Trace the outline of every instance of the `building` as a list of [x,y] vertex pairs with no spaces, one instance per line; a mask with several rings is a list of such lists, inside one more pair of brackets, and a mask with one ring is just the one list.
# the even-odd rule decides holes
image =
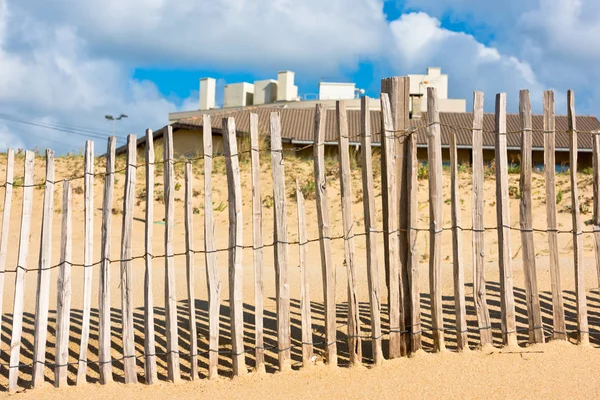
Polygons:
[[[313,110],[318,102],[327,108],[334,109],[337,100],[344,100],[348,109],[360,109],[360,97],[366,92],[362,89],[357,88],[355,83],[341,82],[319,82],[319,93],[309,100],[308,94],[303,97],[298,95],[298,88],[295,84],[295,73],[291,71],[279,71],[276,79],[257,80],[252,83],[246,82],[227,84],[224,90],[224,105],[221,111],[252,106],[262,107],[308,108]],[[420,115],[421,111],[426,111],[427,103],[427,87],[435,87],[438,92],[439,111],[444,112],[466,112],[466,99],[448,99],[448,75],[442,74],[440,68],[428,68],[426,75],[409,75],[410,83],[410,110],[413,115]],[[199,117],[208,110],[216,110],[216,80],[212,78],[201,78],[200,83],[200,90],[199,109],[173,113],[169,113],[169,122],[175,122],[185,119]],[[372,98],[369,106],[374,109],[380,109],[379,98]]]
[[[283,144],[286,149],[296,149],[313,143],[315,108],[288,108],[272,107],[248,107],[229,110],[218,109],[204,112],[211,116],[214,152],[223,153],[222,134],[223,118],[234,117],[240,149],[249,149],[249,117],[251,112],[259,115],[259,135],[268,136],[270,116],[272,112],[280,112]],[[449,136],[456,133],[459,163],[472,163],[472,134],[473,114],[461,112],[440,112],[442,155],[444,163],[449,163]],[[172,122],[174,149],[175,157],[196,157],[203,154],[203,117],[193,117]],[[578,139],[579,157],[579,167],[592,165],[592,135],[584,132],[600,131],[600,121],[594,116],[577,116],[577,127],[581,132]],[[556,116],[556,170],[563,170],[569,165],[569,139],[567,116]],[[510,163],[518,164],[520,159],[520,119],[518,114],[507,114],[507,121],[508,159]],[[544,152],[543,115],[534,115],[532,119],[533,123],[533,165],[541,170],[544,160]],[[483,148],[484,160],[489,163],[494,159],[495,133],[495,116],[491,113],[484,113]],[[417,157],[422,162],[427,161],[426,112],[421,118],[409,119],[409,129],[417,133]],[[334,154],[337,150],[336,110],[327,109],[325,137],[327,153]],[[360,110],[348,110],[347,115],[350,140],[350,145],[360,149]],[[371,114],[372,145],[378,148],[380,144],[381,112],[373,107]],[[155,132],[155,145],[161,145],[164,128]],[[312,147],[293,154],[298,156],[312,157]],[[145,138],[140,138],[137,143],[142,152]],[[117,153],[125,153],[126,146],[118,148]]]

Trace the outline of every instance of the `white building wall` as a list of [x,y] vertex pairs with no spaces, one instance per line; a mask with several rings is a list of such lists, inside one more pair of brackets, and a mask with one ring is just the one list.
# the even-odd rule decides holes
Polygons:
[[355,89],[356,87],[354,83],[345,83],[323,82],[319,82],[319,100],[337,100],[354,99],[355,95]]
[[235,107],[242,107],[254,104],[253,103],[254,89],[254,85],[246,82],[225,85],[224,100],[224,108]]
[[277,100],[278,84],[277,80],[268,79],[270,80],[262,80],[254,82],[254,105],[269,104],[274,102]]
[[215,109],[216,84],[216,80],[213,78],[201,78],[200,81],[200,88],[199,109],[204,110]]
[[277,97],[277,101],[293,101],[297,100],[298,94],[298,87],[294,83],[295,77],[295,73],[291,71],[282,71],[278,73],[278,80]]
[[410,95],[418,94],[422,95],[421,107],[422,111],[427,111],[427,88],[431,87],[436,88],[438,96],[439,112],[466,112],[466,100],[462,99],[448,99],[448,74],[442,74],[440,68],[428,68],[428,73],[423,75],[415,74],[410,74],[408,75],[410,82]]

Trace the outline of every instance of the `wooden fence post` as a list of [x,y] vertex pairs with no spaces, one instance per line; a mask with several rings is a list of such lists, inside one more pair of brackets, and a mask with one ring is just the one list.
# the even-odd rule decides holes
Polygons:
[[145,152],[146,164],[145,168],[146,176],[146,200],[145,223],[145,265],[144,288],[144,328],[145,332],[144,339],[145,361],[144,365],[145,371],[145,384],[153,384],[158,381],[156,355],[154,318],[153,287],[153,246],[154,206],[155,156],[152,130],[146,129],[146,147]]
[[0,337],[2,332],[3,298],[7,255],[9,238],[10,216],[12,201],[14,166],[14,149],[8,149],[7,152],[6,177],[4,202],[0,243]]
[[326,115],[327,111],[322,104],[317,104],[316,108],[314,126],[314,174],[320,248],[325,310],[325,336],[327,351],[327,360],[330,365],[337,366],[336,320],[335,281],[335,271],[331,257],[331,241],[328,204],[324,162],[324,148]]
[[529,343],[544,343],[544,337],[536,271],[532,208],[531,177],[531,171],[533,163],[532,156],[532,121],[530,99],[528,90],[521,90],[519,103],[521,126],[521,153],[520,186],[521,197],[520,204],[520,220],[522,252],[528,314],[529,330]]
[[57,282],[57,310],[56,333],[55,370],[55,387],[67,387],[67,382],[69,347],[69,334],[70,318],[71,296],[71,268],[72,246],[72,216],[71,199],[72,195],[69,181],[65,181],[63,185],[63,193],[62,214],[60,266],[59,274]]
[[429,267],[432,325],[435,352],[445,350],[441,284],[441,240],[443,219],[442,218],[442,190],[443,186],[441,146],[441,130],[439,117],[437,93],[436,88],[428,88],[428,160],[430,228],[430,263]]
[[[401,316],[404,320],[403,326],[409,326],[416,318],[411,315],[411,304],[409,283],[408,250],[409,243],[408,232],[409,224],[408,217],[409,213],[408,208],[410,197],[408,190],[408,170],[412,165],[408,155],[408,144],[404,139],[395,140],[395,160],[397,197],[398,230],[399,256],[400,298],[403,303],[400,307]],[[381,92],[389,94],[390,106],[393,120],[392,127],[401,138],[409,125],[410,85],[409,77],[397,77],[381,79]],[[403,339],[401,343],[401,351],[403,356],[409,350],[408,346],[412,341],[407,334],[403,334]],[[381,199],[384,207],[386,199]],[[382,178],[382,187],[385,187]],[[385,225],[383,231],[387,231]]]
[[45,360],[49,305],[51,253],[52,247],[52,222],[54,211],[54,151],[48,149],[46,152],[46,174],[43,211],[42,218],[42,228],[40,244],[40,250],[36,302],[34,330],[33,366],[32,383],[34,388],[39,387],[44,381]]
[[121,253],[121,277],[120,281],[121,293],[122,331],[124,373],[125,383],[137,383],[134,328],[133,317],[134,306],[133,305],[133,295],[132,246],[133,217],[137,166],[136,168],[136,161],[137,151],[135,135],[131,134],[127,136],[127,162],[124,189],[123,206]]
[[195,296],[194,248],[193,221],[192,187],[193,179],[192,164],[188,159],[185,164],[185,211],[185,231],[186,253],[186,273],[187,283],[188,305],[190,341],[190,366],[191,364],[190,376],[192,381],[198,379],[198,349],[196,319]]
[[514,297],[511,260],[510,218],[508,184],[508,170],[506,124],[506,93],[499,93],[496,98],[496,145],[495,149],[496,171],[496,192],[498,236],[498,245],[500,280],[501,318],[501,323],[503,334],[503,340],[505,345],[513,346],[517,344],[517,334],[516,330]]
[[251,151],[252,195],[253,223],[253,256],[254,278],[255,302],[255,346],[256,370],[260,372],[265,372],[264,353],[264,335],[263,331],[264,299],[264,271],[263,273],[264,248],[262,226],[262,201],[260,185],[260,156],[258,122],[258,114],[250,113],[250,120]]
[[452,132],[449,136],[449,144],[451,180],[451,208],[453,257],[454,292],[455,306],[456,327],[457,349],[461,351],[469,348],[468,343],[468,329],[466,319],[466,305],[465,296],[463,252],[462,239],[462,223],[459,193],[458,160],[456,132]]
[[589,334],[585,286],[583,266],[583,243],[582,228],[580,214],[580,208],[577,183],[578,183],[577,170],[578,148],[578,139],[574,103],[574,92],[570,89],[567,96],[568,110],[568,131],[570,135],[570,160],[569,164],[570,168],[572,209],[574,265],[577,320],[577,327],[579,334],[579,344],[589,344]]
[[164,236],[165,252],[165,321],[167,356],[168,379],[175,383],[181,381],[180,370],[180,359],[178,337],[178,327],[176,289],[176,281],[174,259],[173,239],[174,221],[174,188],[175,184],[174,173],[173,139],[171,126],[167,126],[163,139],[164,183],[165,217],[165,232]]
[[491,322],[486,297],[486,284],[484,258],[484,224],[483,220],[484,206],[484,171],[483,148],[483,112],[484,94],[481,92],[474,91],[473,115],[473,148],[472,152],[473,166],[473,208],[472,220],[473,232],[472,240],[473,246],[473,294],[475,310],[476,312],[481,346],[492,345]]
[[388,276],[398,278],[389,280],[388,287],[388,306],[390,330],[389,337],[389,351],[388,355],[389,359],[397,358],[406,353],[406,342],[402,341],[401,333],[404,329],[404,321],[402,309],[402,275],[399,271],[399,264],[398,221],[398,208],[396,180],[395,151],[396,137],[393,123],[389,97],[383,92],[380,96],[382,122],[381,126],[382,164],[382,199],[384,226],[384,237],[387,237],[387,248],[385,252],[386,256],[386,267],[388,271]]
[[407,249],[408,249],[407,268],[409,289],[405,293],[405,297],[408,297],[408,307],[404,313],[410,316],[409,323],[405,325],[410,337],[408,345],[412,353],[422,350],[421,327],[420,292],[419,277],[419,265],[417,247],[418,232],[416,229],[418,221],[418,185],[417,132],[415,131],[408,136],[408,148],[407,161],[408,165],[407,178],[408,204],[408,233],[407,238],[408,242]]
[[373,361],[376,365],[380,365],[384,360],[382,351],[381,312],[377,250],[376,223],[374,193],[372,161],[371,140],[370,111],[368,105],[368,97],[364,96],[361,99],[361,137],[362,159],[362,175],[364,218],[364,223],[366,238],[367,264],[367,270],[371,324],[371,330]]
[[593,226],[595,242],[596,266],[598,281],[599,292],[600,290],[600,197],[600,131],[592,132],[593,142],[593,169],[594,173],[593,188]]
[[305,202],[303,194],[299,187],[298,180],[296,180],[296,191],[297,201],[298,223],[299,247],[299,258],[301,294],[301,315],[302,337],[302,350],[303,368],[312,365],[313,352],[312,329],[311,306],[310,301],[309,278],[309,273],[306,264],[306,260],[308,255],[307,242],[307,228],[305,206]]
[[17,388],[19,370],[21,341],[22,335],[25,281],[31,229],[31,220],[33,197],[34,155],[32,151],[25,151],[24,170],[23,197],[21,220],[21,224],[18,256],[15,281],[15,286],[13,308],[13,317],[9,367],[9,377],[8,388],[10,392],[14,392]]
[[92,289],[92,281],[93,273],[92,269],[93,259],[94,214],[94,141],[88,140],[85,147],[84,168],[84,255],[83,290],[82,329],[81,335],[79,358],[76,385],[86,383],[87,370],[88,348],[90,328]]
[[100,267],[99,310],[99,361],[100,383],[105,384],[112,382],[111,337],[110,282],[111,231],[112,227],[111,217],[112,215],[112,207],[114,188],[115,154],[115,148],[116,138],[112,135],[108,140],[106,156],[106,168],[103,203],[102,218],[101,261]]
[[348,125],[346,107],[344,101],[337,101],[336,106],[338,142],[338,153],[340,169],[340,188],[344,236],[345,262],[347,271],[348,285],[348,339],[349,359],[350,363],[356,365],[362,363],[362,348],[360,332],[359,303],[357,289],[357,283],[355,259],[355,253],[354,234],[353,230],[354,222],[352,212],[352,181],[349,150]]
[[567,340],[565,316],[558,252],[558,229],[556,212],[555,151],[555,116],[554,95],[554,91],[544,91],[544,164],[546,195],[547,224],[549,247],[549,260],[551,279],[553,311],[553,339]]
[[243,243],[243,231],[242,204],[239,159],[237,144],[235,123],[233,118],[229,117],[222,122],[224,150],[226,158],[226,163],[228,187],[229,231],[229,283],[232,353],[233,375],[242,375],[247,373],[245,362],[245,354],[243,342],[243,271],[242,267]]
[[283,149],[281,141],[281,126],[279,113],[273,112],[270,117],[271,145],[271,153],[273,181],[274,215],[274,254],[276,278],[277,320],[279,370],[283,371],[291,369],[290,297],[288,267],[288,241],[285,184]]
[[211,120],[210,115],[203,115],[203,138],[204,160],[204,202],[205,256],[209,306],[209,350],[208,379],[215,379],[218,375],[219,328],[220,308],[220,301],[221,285],[217,261],[214,214],[212,200],[212,187],[213,149]]

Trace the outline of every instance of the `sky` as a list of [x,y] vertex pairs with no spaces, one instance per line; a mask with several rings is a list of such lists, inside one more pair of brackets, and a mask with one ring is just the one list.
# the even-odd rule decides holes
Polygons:
[[[485,111],[492,111],[495,93],[506,92],[509,112],[517,112],[519,89],[530,89],[533,112],[541,112],[542,91],[555,89],[557,114],[566,114],[566,90],[575,90],[577,115],[600,115],[600,2],[596,0],[357,0],[91,0],[0,0],[0,152],[9,147],[40,150],[51,147],[58,154],[82,152],[86,139],[94,140],[97,154],[104,153],[106,138],[114,133],[120,146],[128,134],[144,135],[145,128],[158,129],[168,123],[168,112],[198,109],[199,78],[217,78],[217,102],[221,101],[224,84],[275,77],[279,70],[294,70],[300,95],[315,95],[320,80],[354,82],[370,96],[379,97],[380,79],[390,76],[425,73],[427,67],[441,67],[449,76],[449,98],[465,98],[470,109],[474,90],[485,92]],[[112,125],[104,115],[129,115]]]

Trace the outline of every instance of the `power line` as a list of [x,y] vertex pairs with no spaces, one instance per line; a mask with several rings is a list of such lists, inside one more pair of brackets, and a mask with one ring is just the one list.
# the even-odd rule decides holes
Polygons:
[[[69,127],[65,125],[33,121],[29,121],[16,117],[1,113],[0,114],[0,119],[8,121],[20,123],[28,125],[35,126],[58,131],[77,135],[89,138],[89,137],[106,140],[110,135],[110,133],[97,130],[93,130],[89,128],[85,128]],[[125,142],[125,138],[117,136],[117,140],[120,141]]]

